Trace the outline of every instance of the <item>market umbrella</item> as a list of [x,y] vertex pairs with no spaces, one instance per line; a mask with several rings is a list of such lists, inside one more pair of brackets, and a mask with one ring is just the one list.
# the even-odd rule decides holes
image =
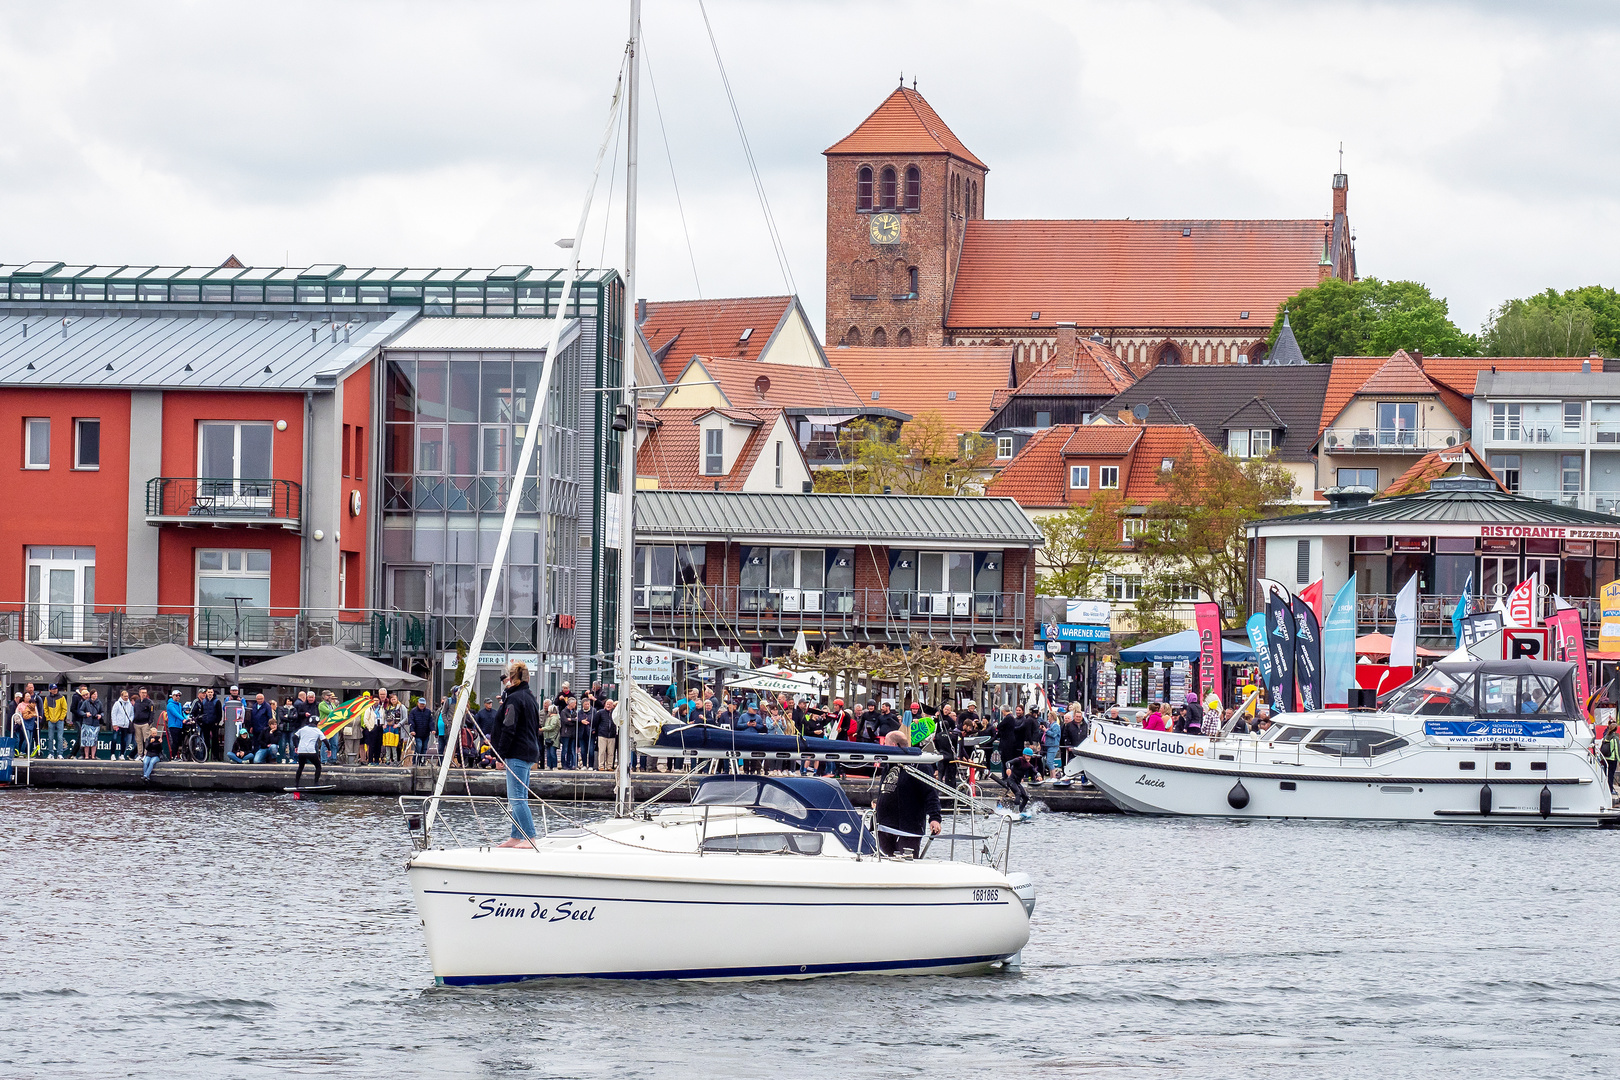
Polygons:
[[[1377,657],[1388,657],[1392,647],[1392,639],[1388,634],[1372,633],[1357,638],[1355,642],[1355,651],[1358,656]],[[1415,651],[1418,656],[1436,658],[1447,656],[1448,652],[1418,646]]]
[[240,675],[241,684],[292,686],[340,690],[355,689],[421,690],[427,684],[422,678],[334,645],[324,645],[272,659],[242,669]]
[[215,686],[229,683],[233,668],[231,664],[202,651],[172,643],[164,643],[74,668],[68,675],[70,682],[104,684],[139,683],[175,686]]
[[83,662],[39,646],[16,640],[0,641],[0,667],[6,669],[8,680],[13,683],[41,682],[48,683],[58,682],[63,674],[84,667]]
[[[1196,661],[1200,654],[1198,632],[1190,629],[1123,649],[1120,653],[1120,661],[1129,663],[1146,662],[1171,662],[1179,660]],[[1249,645],[1238,641],[1222,638],[1222,659],[1224,663],[1251,663],[1255,661],[1255,653]]]

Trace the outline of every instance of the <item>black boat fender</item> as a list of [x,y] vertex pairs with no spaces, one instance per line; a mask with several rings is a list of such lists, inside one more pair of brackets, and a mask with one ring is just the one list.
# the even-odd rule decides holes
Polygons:
[[1240,778],[1228,793],[1227,800],[1231,808],[1240,810],[1248,805],[1250,797]]
[[1492,812],[1492,792],[1490,786],[1487,784],[1481,787],[1479,799],[1480,815],[1487,816]]
[[1539,799],[1539,813],[1544,819],[1550,817],[1552,810],[1552,793],[1549,786],[1544,785],[1540,792]]

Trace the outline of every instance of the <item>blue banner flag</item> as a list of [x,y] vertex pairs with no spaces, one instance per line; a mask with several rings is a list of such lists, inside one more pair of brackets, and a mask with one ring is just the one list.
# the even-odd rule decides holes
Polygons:
[[1270,654],[1266,643],[1265,630],[1266,616],[1262,613],[1255,613],[1246,621],[1246,628],[1256,659],[1260,674],[1260,682],[1262,686],[1269,686],[1271,681],[1270,666]]
[[1326,705],[1347,705],[1348,691],[1355,681],[1357,610],[1356,580],[1353,574],[1336,595],[1327,611],[1322,630],[1323,699]]
[[1473,586],[1473,574],[1471,571],[1465,582],[1462,593],[1456,606],[1452,618],[1454,634],[1458,647],[1462,647],[1462,628],[1464,619],[1471,613],[1471,602],[1470,598]]

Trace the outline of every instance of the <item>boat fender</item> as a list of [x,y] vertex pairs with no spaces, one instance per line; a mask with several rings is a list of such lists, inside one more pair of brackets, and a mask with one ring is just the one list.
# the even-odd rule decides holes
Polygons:
[[1492,807],[1492,792],[1490,786],[1487,784],[1481,787],[1479,799],[1480,815],[1487,816],[1491,813]]
[[1543,818],[1549,818],[1552,811],[1552,793],[1549,786],[1544,785],[1539,796],[1539,812]]
[[1227,800],[1232,808],[1241,810],[1249,804],[1249,795],[1240,778],[1228,793]]

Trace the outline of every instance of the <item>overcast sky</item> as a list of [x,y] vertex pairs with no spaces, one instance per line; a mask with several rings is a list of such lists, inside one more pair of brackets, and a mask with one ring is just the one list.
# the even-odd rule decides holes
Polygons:
[[[1106,2],[709,2],[709,13],[801,297],[822,329],[825,150],[874,108],[905,73],[991,171],[985,188],[987,217],[1310,217],[1326,214],[1341,139],[1362,275],[1421,280],[1450,301],[1455,322],[1474,331],[1499,301],[1549,287],[1620,283],[1616,268],[1620,3],[1493,0],[1375,4],[1345,0]],[[251,265],[557,265],[556,238],[572,234],[623,48],[627,3],[536,2],[96,3],[0,3],[0,64],[6,89],[0,116],[0,261],[214,264],[233,252]],[[695,0],[646,0],[647,78],[642,138],[640,295],[655,298],[781,293],[783,285]],[[623,191],[601,187],[586,261],[621,264]],[[696,279],[671,184],[671,158],[685,208]]]

